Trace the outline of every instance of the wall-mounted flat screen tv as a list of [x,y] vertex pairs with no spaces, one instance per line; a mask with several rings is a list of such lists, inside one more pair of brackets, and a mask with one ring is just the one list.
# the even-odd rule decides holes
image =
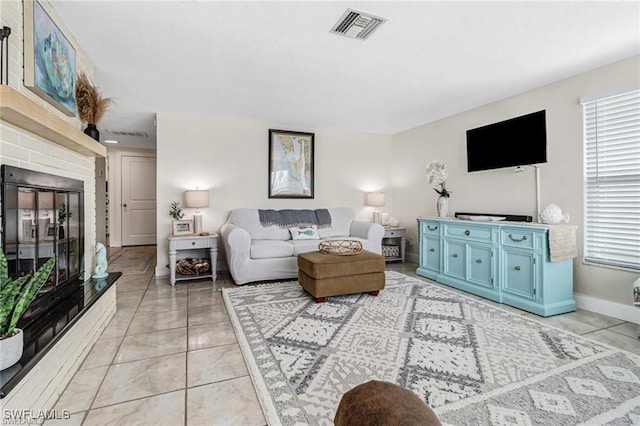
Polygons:
[[547,143],[546,130],[546,111],[544,110],[473,129],[467,131],[467,163],[469,172],[542,163],[547,162],[546,147]]

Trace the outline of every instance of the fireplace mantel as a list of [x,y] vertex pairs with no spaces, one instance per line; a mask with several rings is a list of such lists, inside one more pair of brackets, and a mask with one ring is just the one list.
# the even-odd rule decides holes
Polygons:
[[106,157],[106,147],[93,139],[42,106],[20,93],[10,86],[0,85],[0,116],[3,120],[69,149],[80,154],[91,157]]

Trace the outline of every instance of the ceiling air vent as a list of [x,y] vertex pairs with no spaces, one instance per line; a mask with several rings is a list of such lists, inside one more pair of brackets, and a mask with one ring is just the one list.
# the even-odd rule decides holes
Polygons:
[[148,134],[146,132],[142,131],[129,131],[109,130],[107,128],[106,132],[113,135],[127,136],[140,137],[148,138]]
[[331,32],[349,37],[363,40],[367,38],[382,24],[387,21],[385,19],[351,9],[347,9],[343,15],[333,27]]

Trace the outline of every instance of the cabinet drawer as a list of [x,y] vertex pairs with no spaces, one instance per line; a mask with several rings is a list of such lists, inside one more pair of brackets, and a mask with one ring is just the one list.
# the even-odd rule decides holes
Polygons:
[[191,240],[189,239],[176,241],[176,249],[179,250],[195,249],[202,248],[211,248],[210,241],[207,237],[206,239],[195,239]]
[[503,228],[501,231],[501,244],[504,246],[516,247],[526,249],[534,249],[534,237],[537,233],[531,230],[526,230],[515,228]]
[[396,238],[405,237],[406,231],[407,230],[401,229],[396,229],[390,230],[392,229],[386,229],[385,231],[384,238]]
[[440,233],[440,226],[438,222],[432,221],[421,221],[421,227],[420,231],[422,234],[439,235]]
[[451,224],[445,224],[445,237],[452,237],[475,241],[486,242],[492,242],[492,236],[491,227],[482,228],[478,227],[474,227],[465,225]]

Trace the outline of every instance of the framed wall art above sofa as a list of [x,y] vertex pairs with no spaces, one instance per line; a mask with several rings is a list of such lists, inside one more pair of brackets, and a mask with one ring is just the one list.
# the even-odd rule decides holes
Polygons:
[[314,198],[314,133],[309,133],[269,129],[269,177],[268,198]]

